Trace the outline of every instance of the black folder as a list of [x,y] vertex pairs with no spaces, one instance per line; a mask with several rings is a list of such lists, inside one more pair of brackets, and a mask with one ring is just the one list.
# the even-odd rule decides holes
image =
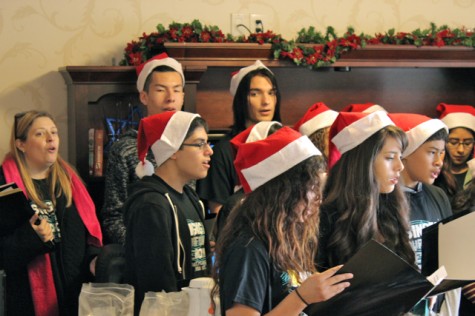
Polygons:
[[439,281],[446,276],[444,269],[438,270],[431,278],[427,278],[411,265],[385,246],[375,241],[371,240],[360,249],[337,273],[345,273],[350,272],[354,274],[354,278],[350,281],[351,285],[341,293],[327,301],[310,305],[305,311],[309,316],[343,316],[347,315],[372,316],[383,316],[400,315],[409,311],[416,305],[418,301],[427,296]]
[[34,215],[34,211],[21,189],[19,189],[15,183],[9,183],[4,185],[0,186],[0,236],[11,234],[17,227],[26,222]]

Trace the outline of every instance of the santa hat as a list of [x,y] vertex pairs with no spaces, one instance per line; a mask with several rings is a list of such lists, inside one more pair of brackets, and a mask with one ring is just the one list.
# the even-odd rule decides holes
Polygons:
[[405,131],[408,138],[408,146],[402,155],[403,158],[407,157],[415,151],[429,138],[441,129],[444,129],[448,132],[447,126],[439,119],[432,119],[429,117],[424,115],[412,113],[390,113],[389,116],[398,127]]
[[320,151],[314,146],[307,136],[303,136],[298,132],[288,127],[283,127],[274,133],[262,140],[246,143],[237,144],[238,148],[237,154],[234,163],[238,176],[245,192],[250,192],[293,167],[308,158],[314,156],[321,155]]
[[278,127],[282,127],[282,123],[275,121],[262,121],[249,127],[237,135],[230,141],[236,150],[239,145],[244,143],[248,143],[264,139],[269,135],[269,131],[273,126],[277,125]]
[[385,111],[377,111],[372,113],[356,112],[340,112],[330,129],[330,141],[329,167],[331,168],[339,159],[341,155],[356,147],[377,132],[386,126],[395,125],[388,116]]
[[138,76],[137,83],[137,88],[139,92],[143,92],[145,82],[148,76],[156,67],[163,66],[167,66],[173,69],[181,75],[183,87],[185,84],[185,78],[183,73],[182,66],[179,62],[174,59],[169,57],[166,53],[162,53],[155,56],[148,60],[144,63],[136,67],[136,71]]
[[383,111],[387,112],[383,107],[377,104],[371,103],[365,103],[363,104],[351,104],[345,107],[340,111],[343,112],[356,112],[371,113],[377,111]]
[[307,111],[301,119],[295,124],[293,128],[301,133],[301,134],[309,136],[318,130],[332,125],[338,115],[338,111],[334,111],[329,108],[322,102],[319,102],[312,105]]
[[467,128],[475,132],[475,108],[470,105],[451,105],[443,103],[440,103],[436,108],[440,118],[447,126],[450,129],[458,127],[462,127]]
[[238,88],[241,81],[246,75],[252,71],[259,69],[266,69],[270,72],[272,73],[269,68],[266,67],[260,60],[256,60],[256,62],[252,65],[242,68],[237,72],[233,73],[230,86],[230,93],[234,96]]
[[136,168],[136,175],[140,178],[146,175],[152,175],[154,171],[153,165],[146,159],[147,151],[151,148],[158,167],[171,157],[174,153],[178,151],[182,144],[193,120],[201,115],[180,111],[168,111],[143,118],[140,122],[137,140],[138,157],[140,161]]

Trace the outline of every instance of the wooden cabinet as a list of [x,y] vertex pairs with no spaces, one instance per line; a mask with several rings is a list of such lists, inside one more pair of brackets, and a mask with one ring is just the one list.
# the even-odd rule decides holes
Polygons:
[[[387,45],[374,45],[348,53],[332,66],[316,70],[311,70],[295,66],[292,62],[273,59],[269,45],[245,44],[229,44],[175,43],[167,47],[170,55],[180,61],[184,68],[186,81],[184,110],[200,113],[207,121],[213,134],[227,130],[232,123],[232,98],[229,91],[231,73],[260,59],[275,73],[282,93],[281,112],[284,124],[292,125],[302,116],[311,104],[321,101],[337,111],[348,104],[372,102],[379,104],[391,112],[412,112],[435,116],[435,107],[441,102],[452,104],[475,104],[475,49],[463,47],[422,47]],[[103,178],[91,177],[88,172],[88,129],[104,124],[104,117],[116,115],[131,105],[139,105],[134,67],[90,66],[69,66],[60,69],[68,88],[69,161],[75,166],[87,184],[98,208],[102,207]]]

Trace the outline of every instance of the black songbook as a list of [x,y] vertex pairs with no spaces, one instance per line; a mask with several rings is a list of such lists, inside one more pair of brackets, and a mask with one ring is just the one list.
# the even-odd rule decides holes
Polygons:
[[354,277],[348,281],[352,284],[342,292],[329,300],[309,305],[305,311],[309,316],[351,316],[355,315],[364,316],[385,316],[400,315],[409,311],[422,299],[426,297],[431,291],[446,275],[444,267],[442,267],[429,277],[426,277],[415,268],[385,246],[371,239],[336,273],[353,273]]
[[437,267],[443,265],[446,269],[447,273],[447,277],[433,290],[432,294],[437,294],[460,287],[475,281],[475,212],[466,212],[458,213],[424,229],[422,237],[422,273],[427,276],[437,269]]
[[23,192],[15,183],[9,183],[4,185],[0,186],[0,235],[7,235],[13,232],[20,225],[28,221],[31,217],[35,213]]

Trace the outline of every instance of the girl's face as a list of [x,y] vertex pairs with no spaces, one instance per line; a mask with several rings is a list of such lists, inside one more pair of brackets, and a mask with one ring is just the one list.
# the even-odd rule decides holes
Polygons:
[[276,92],[269,78],[264,76],[256,75],[251,79],[250,88],[248,95],[248,109],[249,117],[247,120],[247,126],[257,123],[261,121],[271,121],[274,116],[277,99]]
[[472,156],[474,145],[474,141],[473,134],[468,130],[464,128],[459,127],[450,130],[447,145],[446,144],[447,151],[454,165],[457,166],[466,167],[466,163]]
[[42,173],[46,172],[51,165],[57,160],[58,155],[59,143],[58,130],[54,122],[48,117],[39,117],[34,120],[28,131],[27,137],[25,141],[17,140],[17,148],[24,153],[25,160],[29,171],[33,178],[36,178],[37,174],[40,178]]
[[381,193],[389,193],[393,191],[399,179],[401,172],[404,168],[402,161],[401,162],[402,149],[400,141],[393,137],[388,137],[385,141],[384,145],[380,152],[378,153],[374,162],[374,173]]

